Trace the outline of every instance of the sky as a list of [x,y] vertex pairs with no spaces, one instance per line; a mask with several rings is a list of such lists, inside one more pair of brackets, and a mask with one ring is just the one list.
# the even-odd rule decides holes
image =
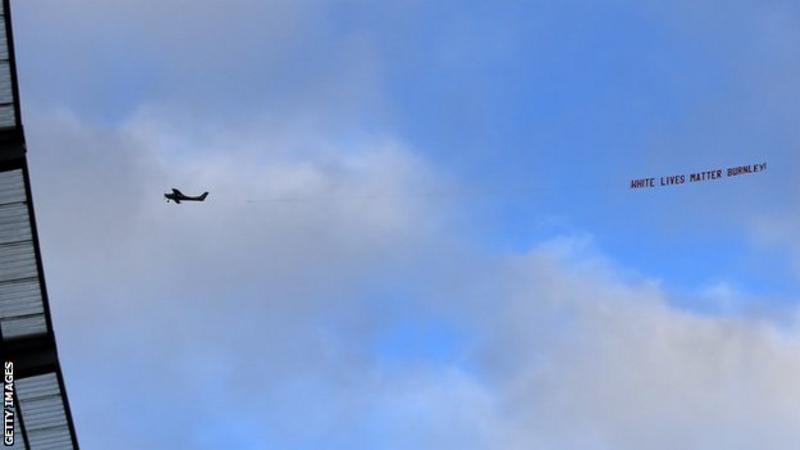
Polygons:
[[[144,0],[34,0],[12,3],[22,114],[51,311],[75,426],[83,449],[310,449],[707,450],[794,449],[800,436],[800,188],[789,173],[798,163],[800,5],[794,2],[652,0],[480,1]],[[766,172],[668,187],[629,189],[630,181],[767,162]],[[162,194],[175,186],[188,194],[211,192],[203,204],[165,204]]]

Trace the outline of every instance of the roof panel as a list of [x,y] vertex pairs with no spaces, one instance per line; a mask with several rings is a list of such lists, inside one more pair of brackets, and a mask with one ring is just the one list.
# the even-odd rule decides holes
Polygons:
[[5,103],[9,103],[13,102],[13,93],[12,88],[10,67],[8,62],[0,58],[0,104]]
[[1,447],[4,449],[13,450],[28,450],[25,444],[24,438],[22,432],[21,423],[15,407],[11,408],[15,415],[14,428],[14,437],[15,435],[14,445]]
[[0,284],[0,318],[6,318],[12,316],[27,315],[41,313],[43,312],[43,305],[41,301],[41,290],[37,279],[30,279]]
[[34,247],[32,241],[24,241],[22,242],[0,246],[0,283],[15,280],[33,278],[38,276]]
[[0,206],[0,245],[32,239],[31,229],[29,219],[29,214],[26,203],[16,203]]
[[[0,172],[0,205],[12,203],[24,202],[27,200],[24,181],[23,173],[21,169],[16,169],[3,172]],[[0,107],[0,115],[2,115],[1,109]]]
[[47,326],[44,314],[34,314],[36,315],[12,317],[0,319],[0,327],[4,339],[14,339],[29,336],[41,335],[47,333]]
[[73,449],[66,413],[62,399],[62,394],[56,373],[49,373],[41,375],[16,380],[16,390],[28,438],[32,449]]
[[8,105],[6,106],[0,106],[0,128],[11,128],[13,129],[16,125],[14,105]]
[[32,240],[32,232],[22,169],[0,172],[0,334],[5,339],[14,339],[27,336],[46,334],[47,328],[34,244]]
[[[9,56],[7,40],[6,33],[5,21],[0,21],[0,60],[8,60]],[[0,10],[2,7],[0,4]]]
[[[8,34],[5,20],[0,20],[0,128],[16,128],[18,121],[16,115],[16,109],[14,105],[17,101],[14,97],[13,80],[14,75],[11,66]],[[5,13],[0,6],[0,18],[4,17]]]

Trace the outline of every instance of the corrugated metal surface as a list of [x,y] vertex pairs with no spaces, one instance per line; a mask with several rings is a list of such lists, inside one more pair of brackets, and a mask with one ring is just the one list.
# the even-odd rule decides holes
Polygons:
[[1,319],[0,324],[2,327],[4,339],[18,338],[21,337],[45,334],[47,330],[46,320],[44,314],[38,314],[34,315]]
[[67,420],[56,373],[49,373],[32,377],[19,379],[16,382],[16,389],[21,412],[25,423],[26,433],[32,450],[46,449],[55,450],[68,450],[73,449]]
[[12,129],[16,126],[15,111],[13,105],[6,106],[0,106],[0,128],[12,128]]
[[12,90],[11,77],[10,66],[7,60],[5,61],[0,57],[0,103],[9,103],[13,102],[13,94]]
[[[10,67],[8,42],[6,30],[5,21],[0,21],[0,128],[14,128],[17,124],[17,120],[13,103],[15,102],[12,86],[12,72]],[[4,11],[0,11],[0,18],[4,15]]]
[[10,284],[0,286],[0,317],[19,316],[29,315],[43,312],[41,297],[41,292],[38,279],[32,279],[30,280],[23,280]]
[[0,206],[0,245],[23,241],[32,239],[31,230],[28,213],[27,205],[23,203],[11,204]]
[[[5,23],[3,20],[0,24],[0,60],[8,60],[9,56],[6,31]],[[0,9],[2,11],[2,4],[0,4]],[[2,12],[0,11],[0,15]]]
[[11,203],[18,203],[26,201],[26,194],[22,169],[0,172],[0,205],[5,205]]
[[23,241],[23,242],[5,245],[0,246],[0,283],[7,282],[13,280],[25,279],[38,276],[33,243],[30,241]]
[[0,331],[4,339],[16,338],[48,333],[38,276],[38,272],[27,204],[22,170],[0,172]]
[[14,436],[15,438],[14,445],[10,446],[3,446],[2,449],[17,450],[29,450],[26,446],[24,440],[21,427],[21,423],[18,415],[16,411],[16,408],[12,408],[15,414],[14,431]]
[[12,244],[0,245],[0,283],[4,283],[10,281],[36,277],[38,274],[36,270],[36,255],[33,251],[33,241],[24,241]]

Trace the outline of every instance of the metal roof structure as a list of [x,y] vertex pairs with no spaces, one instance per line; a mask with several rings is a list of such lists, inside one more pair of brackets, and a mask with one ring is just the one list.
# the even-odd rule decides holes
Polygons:
[[38,239],[27,164],[25,140],[21,120],[19,96],[11,24],[9,0],[2,0],[0,27],[0,352],[6,372],[6,362],[13,363],[13,384],[4,376],[4,392],[13,391],[13,405],[4,405],[4,410],[13,412],[14,444],[5,448],[30,450],[51,449],[56,450],[79,449],[58,358],[44,277],[41,253]]

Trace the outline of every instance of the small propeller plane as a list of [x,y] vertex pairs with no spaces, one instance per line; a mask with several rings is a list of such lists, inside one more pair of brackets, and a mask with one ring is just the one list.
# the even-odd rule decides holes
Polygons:
[[181,192],[177,189],[173,188],[171,193],[165,193],[164,196],[167,200],[167,204],[171,200],[178,204],[182,201],[199,201],[201,202],[205,200],[209,192],[205,192],[201,195],[192,197],[193,196],[187,196]]

